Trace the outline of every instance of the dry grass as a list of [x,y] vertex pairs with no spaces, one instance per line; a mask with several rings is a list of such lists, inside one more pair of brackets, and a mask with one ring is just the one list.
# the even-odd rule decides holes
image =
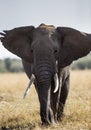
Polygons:
[[26,98],[27,99],[22,99],[27,83],[28,83],[28,79],[25,74],[0,74],[0,129],[3,130],[3,129],[10,130],[31,130],[29,129],[38,130],[91,130],[91,71],[75,71],[71,72],[71,83],[70,90],[67,102],[65,108],[65,116],[60,124],[56,126],[44,127],[41,126],[40,122],[39,109],[39,105],[37,96],[35,90],[33,86],[32,85],[31,90]]

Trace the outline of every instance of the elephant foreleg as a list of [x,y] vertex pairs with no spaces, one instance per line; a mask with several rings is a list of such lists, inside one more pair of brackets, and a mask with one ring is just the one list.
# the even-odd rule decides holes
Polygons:
[[58,92],[54,94],[52,90],[51,93],[51,105],[54,115],[55,122],[57,123],[57,104]]
[[65,80],[63,85],[62,85],[60,97],[59,103],[58,112],[57,119],[60,120],[61,119],[63,114],[64,108],[68,94],[69,90],[69,75]]

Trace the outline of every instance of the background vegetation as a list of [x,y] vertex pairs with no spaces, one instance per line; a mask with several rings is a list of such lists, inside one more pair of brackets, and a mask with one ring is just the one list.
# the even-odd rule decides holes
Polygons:
[[91,52],[90,54],[84,57],[79,59],[73,63],[72,69],[74,70],[78,70],[91,69]]
[[[0,61],[0,72],[23,72],[24,71],[23,68],[21,61],[22,60],[17,59],[13,59],[8,58],[1,60]],[[73,71],[74,70],[78,70],[91,69],[91,54],[89,54],[89,55],[74,62],[72,66]]]
[[0,72],[23,72],[24,71],[23,68],[21,61],[22,60],[17,59],[13,59],[8,58],[1,60],[0,61]]

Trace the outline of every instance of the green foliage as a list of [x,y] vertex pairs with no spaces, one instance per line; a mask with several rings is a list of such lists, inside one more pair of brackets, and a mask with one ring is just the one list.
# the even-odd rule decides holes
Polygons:
[[6,69],[8,70],[6,71],[11,71],[11,59],[10,58],[6,58],[4,61]]
[[6,72],[7,71],[6,68],[5,64],[3,60],[0,60],[0,72]]
[[91,69],[91,54],[87,55],[87,56],[80,59],[74,62],[73,66],[72,67],[73,70],[78,70]]
[[23,68],[21,61],[22,60],[17,59],[13,59],[8,58],[1,60],[0,61],[0,72],[23,72],[24,71]]
[[23,71],[23,67],[21,61],[16,59],[12,59],[10,70],[12,72],[22,72]]

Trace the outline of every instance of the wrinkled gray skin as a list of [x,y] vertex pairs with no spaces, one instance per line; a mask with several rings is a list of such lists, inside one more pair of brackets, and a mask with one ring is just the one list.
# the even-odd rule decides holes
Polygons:
[[[77,59],[86,55],[90,52],[91,48],[91,34],[82,33],[76,30],[71,28],[61,27],[56,28],[53,26],[49,26],[43,24],[36,28],[32,26],[16,28],[9,31],[3,31],[5,32],[0,34],[4,36],[0,38],[3,44],[8,50],[22,58],[22,60],[24,67],[26,73],[30,80],[31,75],[34,74],[35,76],[35,80],[34,82],[36,90],[38,94],[40,105],[40,110],[41,120],[43,124],[47,124],[56,123],[61,119],[63,112],[67,96],[68,96],[69,88],[70,67],[70,65],[72,61]],[[55,88],[54,77],[55,73],[58,73],[59,87],[58,92],[54,93],[53,92]]]

